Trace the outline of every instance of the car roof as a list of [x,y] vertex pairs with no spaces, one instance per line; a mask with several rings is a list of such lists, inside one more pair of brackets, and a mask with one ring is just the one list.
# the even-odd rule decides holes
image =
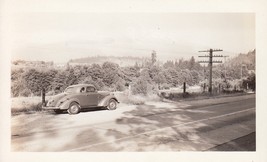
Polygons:
[[75,84],[77,85],[72,85],[68,87],[73,87],[77,88],[80,87],[91,86],[96,87],[94,85],[90,84]]

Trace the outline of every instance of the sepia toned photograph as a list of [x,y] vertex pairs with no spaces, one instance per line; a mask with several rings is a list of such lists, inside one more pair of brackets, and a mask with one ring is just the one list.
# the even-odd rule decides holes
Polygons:
[[10,120],[11,134],[11,152],[18,152],[182,152],[186,151],[217,152],[256,152],[256,42],[255,13],[189,13],[158,13],[133,12],[129,13],[107,12],[81,12],[77,13],[47,12],[25,12],[13,16],[14,26],[10,29],[14,34],[11,55],[10,68],[11,116]]

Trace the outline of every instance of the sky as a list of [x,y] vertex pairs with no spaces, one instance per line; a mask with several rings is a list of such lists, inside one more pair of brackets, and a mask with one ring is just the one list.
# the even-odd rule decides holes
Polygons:
[[129,12],[125,13],[117,12],[62,12],[50,11],[42,12],[30,11],[26,12],[13,13],[9,20],[9,34],[11,42],[11,54],[12,60],[20,59],[27,60],[38,60],[60,62],[66,62],[72,59],[98,55],[102,56],[127,56],[150,57],[152,50],[156,51],[158,59],[163,61],[184,58],[196,57],[204,54],[197,51],[202,50],[206,50],[212,48],[224,50],[220,54],[234,56],[240,53],[246,53],[255,48],[255,15],[251,13],[167,13],[156,12],[154,13]]

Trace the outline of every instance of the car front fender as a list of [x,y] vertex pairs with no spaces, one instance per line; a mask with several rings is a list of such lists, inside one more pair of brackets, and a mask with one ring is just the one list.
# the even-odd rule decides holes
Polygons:
[[98,106],[103,107],[109,106],[108,105],[110,99],[114,99],[118,104],[119,102],[115,96],[107,96],[105,97],[99,101]]
[[65,101],[61,104],[59,106],[61,110],[67,110],[72,102],[75,102],[79,104],[79,100],[77,99],[69,99]]

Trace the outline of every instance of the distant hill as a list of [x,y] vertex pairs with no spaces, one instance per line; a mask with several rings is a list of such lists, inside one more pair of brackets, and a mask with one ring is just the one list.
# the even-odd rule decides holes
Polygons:
[[255,49],[251,51],[250,51],[246,54],[240,54],[236,57],[229,60],[230,61],[226,63],[229,65],[234,66],[240,66],[241,64],[247,67],[248,70],[255,70],[256,65],[255,61],[256,57],[256,51]]
[[149,58],[142,57],[144,58],[128,56],[123,57],[109,56],[95,56],[93,57],[89,57],[83,58],[73,59],[68,62],[70,66],[71,65],[90,65],[95,63],[96,64],[102,64],[107,61],[110,62],[116,63],[122,67],[128,66],[132,66],[136,64],[140,65],[148,60]]
[[[69,65],[83,65],[100,64],[100,65],[108,61],[108,62],[112,62],[118,64],[120,67],[133,66],[136,64],[139,66],[145,65],[152,60],[148,57],[141,57],[125,56],[121,57],[113,56],[90,56],[92,57],[87,57],[83,58],[73,59],[68,62]],[[256,53],[256,49],[252,50],[247,53],[241,53],[237,56],[228,60],[226,63],[227,66],[233,68],[242,66],[240,65],[246,66],[248,70],[255,70],[256,64],[255,66]],[[68,65],[66,63],[62,64],[56,64],[51,61],[52,62],[38,61],[33,61],[17,60],[11,62],[12,68],[16,69],[19,68],[26,68],[30,67],[30,68],[34,67],[39,68],[46,67],[55,67],[60,68],[60,67],[64,68]],[[161,66],[163,64],[159,59],[158,62]]]
[[14,69],[19,69],[24,68],[22,69],[33,68],[50,68],[54,66],[54,62],[50,61],[49,62],[41,61],[32,61],[18,60],[14,60],[16,61],[11,61],[11,68]]

